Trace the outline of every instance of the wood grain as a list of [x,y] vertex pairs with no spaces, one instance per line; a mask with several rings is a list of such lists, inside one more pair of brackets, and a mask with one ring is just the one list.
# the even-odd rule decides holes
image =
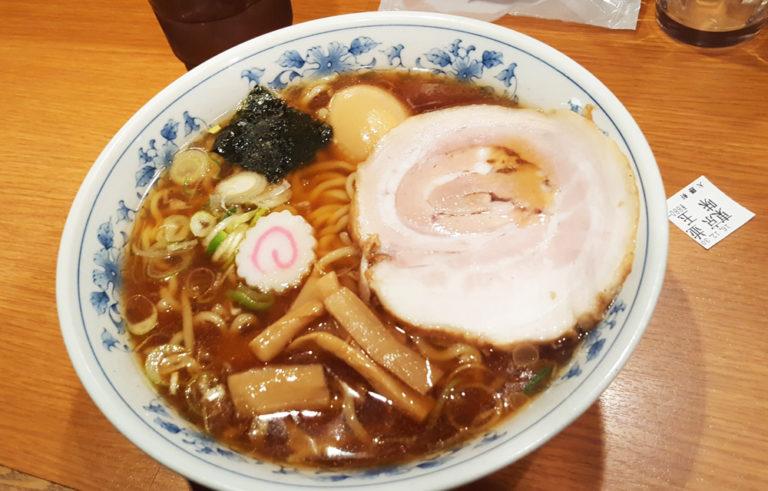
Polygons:
[[10,469],[0,465],[0,489],[5,490],[29,490],[52,491],[71,491],[71,488],[67,488],[51,482]]
[[[736,233],[707,252],[674,228],[670,231],[669,273],[654,319],[630,362],[596,404],[567,429],[530,456],[464,489],[633,489],[640,488],[763,489],[768,488],[768,362],[766,279],[768,272],[768,171],[768,37],[765,33],[746,44],[728,50],[702,51],[669,40],[656,26],[651,3],[645,1],[637,31],[615,31],[551,21],[507,17],[500,22],[562,50],[604,81],[631,111],[653,147],[669,195],[703,174],[758,216]],[[105,420],[82,388],[68,360],[60,335],[55,310],[55,259],[64,220],[80,182],[104,145],[136,109],[185,70],[172,55],[146,1],[125,0],[64,2],[4,0],[0,4],[0,100],[5,138],[0,152],[0,267],[0,465],[78,489],[188,489],[186,481],[143,454]],[[367,0],[293,1],[296,22],[332,15],[374,9],[379,2]]]

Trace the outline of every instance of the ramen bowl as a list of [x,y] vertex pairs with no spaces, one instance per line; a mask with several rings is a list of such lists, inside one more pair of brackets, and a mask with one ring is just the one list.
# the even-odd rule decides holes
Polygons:
[[[457,17],[423,13],[375,12],[328,18],[291,27],[265,35],[228,50],[179,78],[142,107],[109,142],[87,175],[72,206],[61,241],[57,273],[57,303],[62,332],[71,360],[85,388],[108,419],[131,441],[161,463],[195,481],[218,489],[341,488],[446,488],[470,481],[516,461],[547,441],[586,410],[616,376],[638,342],[652,314],[663,281],[667,252],[665,196],[657,165],[644,136],[624,106],[599,80],[565,55],[529,37],[495,25]],[[279,90],[291,83],[344,72],[383,69],[426,70],[485,85],[527,106],[590,113],[597,126],[620,146],[634,171],[641,204],[633,269],[601,323],[587,335],[568,364],[543,393],[508,420],[450,450],[399,465],[361,470],[334,470],[293,468],[257,460],[220,444],[181,417],[154,391],[136,362],[120,311],[121,265],[126,239],[143,197],[158,174],[168,166],[174,153],[235,107],[255,83]]]

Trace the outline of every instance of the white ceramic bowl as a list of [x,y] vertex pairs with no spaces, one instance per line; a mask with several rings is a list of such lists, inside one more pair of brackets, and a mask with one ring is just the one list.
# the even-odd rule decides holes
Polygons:
[[[62,237],[57,270],[57,301],[62,332],[74,367],[92,398],[113,424],[134,443],[163,464],[200,483],[222,489],[278,489],[286,486],[324,488],[443,488],[467,482],[513,462],[544,443],[588,408],[616,375],[638,342],[652,314],[663,279],[667,253],[667,231],[664,190],[656,164],[645,138],[627,110],[603,84],[571,59],[538,41],[505,28],[463,18],[431,14],[374,12],[329,18],[298,25],[251,40],[216,57],[176,80],[139,110],[106,146],[86,177],[73,204]],[[598,126],[614,139],[630,159],[640,192],[641,208],[634,268],[606,318],[581,345],[570,364],[548,390],[508,422],[450,452],[402,465],[364,471],[325,472],[292,469],[243,457],[200,433],[165,404],[144,378],[135,361],[119,314],[120,264],[127,233],[144,194],[157,173],[165,167],[174,151],[223,114],[231,110],[256,82],[280,88],[288,82],[341,71],[390,68],[434,70],[495,87],[527,105],[583,111],[587,104],[594,106],[593,117]]]

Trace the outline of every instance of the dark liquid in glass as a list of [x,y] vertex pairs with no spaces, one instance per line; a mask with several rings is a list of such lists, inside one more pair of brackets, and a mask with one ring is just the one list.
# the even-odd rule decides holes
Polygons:
[[657,0],[656,5],[657,22],[664,31],[672,37],[680,41],[697,46],[714,48],[730,46],[746,40],[754,36],[764,24],[768,15],[768,6],[759,2],[743,0]]
[[292,21],[292,12],[290,0],[151,0],[149,1],[175,55],[190,69],[222,51],[261,34],[290,25]]
[[756,23],[742,28],[728,31],[704,31],[691,28],[684,25],[678,22],[662,10],[657,10],[657,21],[662,28],[672,37],[686,43],[701,47],[707,47],[714,48],[731,46],[751,38],[757,34],[761,27],[761,23]]

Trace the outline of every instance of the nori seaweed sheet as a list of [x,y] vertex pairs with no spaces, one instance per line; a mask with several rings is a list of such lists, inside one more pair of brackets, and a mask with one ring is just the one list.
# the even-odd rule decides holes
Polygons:
[[227,126],[220,131],[216,138],[213,149],[228,161],[264,175],[271,183],[279,182],[291,171],[312,161],[318,149],[328,144],[332,138],[332,130],[330,126],[305,113],[291,107],[267,88],[257,84],[241,104],[235,115]]

